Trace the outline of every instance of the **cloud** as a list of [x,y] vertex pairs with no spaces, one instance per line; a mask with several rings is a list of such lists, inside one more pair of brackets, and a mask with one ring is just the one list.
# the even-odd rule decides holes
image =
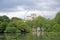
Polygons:
[[60,0],[0,0],[0,13],[2,11],[3,12],[16,11],[18,10],[14,9],[18,7],[16,6],[20,6],[27,10],[36,10],[34,9],[44,11],[46,10],[47,12],[47,10],[52,11],[56,11],[59,7],[60,9]]
[[[29,11],[26,16],[31,14],[32,13],[37,13],[37,15],[39,15],[43,16],[47,18],[53,18],[55,16],[55,12],[59,10],[60,10],[60,0],[0,0],[0,15],[6,15],[10,17],[11,19],[11,17],[15,17],[24,18],[24,14],[25,15],[27,11]],[[35,11],[34,12],[34,10],[35,10]]]
[[0,16],[5,15],[6,15],[10,18],[15,17],[22,18],[23,19],[28,17],[26,16],[29,16],[34,13],[35,14],[38,16],[42,16],[46,18],[54,18],[56,14],[57,10],[56,12],[54,11],[31,11],[33,10],[29,11],[26,10],[24,11],[12,12],[2,12],[1,11]]
[[24,12],[20,11],[21,12],[6,12],[8,13],[4,12],[1,12],[0,15],[1,16],[5,15],[9,17],[10,18],[15,17],[22,18],[23,20],[25,11]]

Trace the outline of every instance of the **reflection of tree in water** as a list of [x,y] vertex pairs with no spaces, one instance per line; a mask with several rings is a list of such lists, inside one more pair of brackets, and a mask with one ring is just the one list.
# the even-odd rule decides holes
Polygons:
[[6,40],[5,35],[1,33],[0,34],[0,40]]
[[0,32],[0,40],[60,40],[60,32],[46,32],[42,35],[39,36],[39,38],[36,34],[34,35],[30,33],[9,33],[1,34]]
[[24,34],[18,36],[18,40],[37,40],[37,36],[35,34],[34,36],[30,33],[25,33],[27,34],[22,33]]
[[6,40],[17,40],[17,38],[18,34],[14,33],[5,33]]
[[26,37],[27,40],[27,34],[21,33],[23,34],[18,35],[17,38],[18,36],[17,40],[25,40]]
[[[32,33],[21,33],[23,34],[19,33],[5,33],[6,40],[37,40],[37,36],[35,35],[30,34]],[[38,40],[39,40],[39,39],[38,38]]]
[[41,40],[60,40],[60,32],[45,32],[45,33],[41,38]]
[[6,40],[31,40],[31,36],[27,33],[26,34],[24,33],[20,34],[22,33],[5,33]]

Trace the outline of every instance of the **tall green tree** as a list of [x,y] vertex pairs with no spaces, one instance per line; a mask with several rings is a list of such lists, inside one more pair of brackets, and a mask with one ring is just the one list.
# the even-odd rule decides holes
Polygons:
[[[16,17],[12,18],[11,22],[10,22],[5,31],[6,32],[10,32],[8,31],[13,32],[29,32],[30,30],[28,29],[30,29],[28,25],[22,20],[19,18]],[[11,31],[12,30],[14,31]]]
[[59,13],[58,11],[54,20],[59,24],[60,24],[60,10]]
[[4,32],[4,31],[6,28],[10,20],[7,16],[3,15],[5,16],[0,16],[0,32]]
[[32,28],[33,26],[33,21],[29,20],[26,20],[25,22],[28,26]]
[[44,26],[44,24],[46,20],[44,17],[40,16],[39,16],[34,19],[33,20],[33,27],[40,27],[40,29],[41,31]]
[[60,32],[60,25],[59,24],[55,24],[53,27],[52,33],[53,32]]
[[44,26],[46,32],[52,32],[53,30],[53,26],[57,23],[52,19],[47,19],[47,20]]

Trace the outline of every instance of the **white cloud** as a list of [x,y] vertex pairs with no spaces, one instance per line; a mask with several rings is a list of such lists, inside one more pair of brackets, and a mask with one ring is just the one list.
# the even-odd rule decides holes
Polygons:
[[57,11],[60,11],[60,8],[57,8]]
[[54,18],[56,14],[56,11],[42,11],[43,16],[47,18]]
[[53,11],[28,11],[28,13],[26,9],[25,11],[21,11],[13,12],[7,12],[5,13],[1,12],[0,15],[3,16],[1,15],[6,15],[11,18],[14,17],[18,17],[24,19],[24,17],[25,17],[32,14],[32,13],[36,13],[37,17],[38,15],[48,18],[54,18],[55,17],[55,13],[57,12]]
[[26,10],[22,7],[24,6],[18,6],[17,5],[16,10],[20,11],[24,11]]
[[53,1],[43,2],[45,1],[36,3],[37,6],[42,6],[43,7],[56,4],[57,3]]
[[[5,0],[1,2],[1,4],[0,4],[0,11],[2,11],[2,12],[0,12],[1,17],[2,15],[7,15],[8,17],[12,18],[12,17],[19,17],[19,18],[24,18],[24,16],[26,16],[32,14],[32,13],[36,13],[37,15],[40,15],[46,17],[46,18],[53,18],[55,15],[56,12],[55,10],[57,10],[57,11],[60,10],[60,7],[59,7],[59,1],[58,0],[56,1],[56,0]],[[36,9],[35,12],[34,9]],[[28,13],[27,10],[29,10]],[[40,11],[40,10],[42,10]],[[36,8],[37,8],[37,9]],[[31,10],[30,10],[31,9]],[[38,11],[39,10],[39,11]],[[49,11],[48,11],[49,10]],[[53,11],[52,10],[53,10]],[[5,12],[6,11],[6,12]],[[12,12],[11,12],[12,11]]]
[[15,17],[23,18],[25,11],[24,12],[20,11],[22,12],[12,12],[0,13],[1,17],[2,15],[6,15],[10,18]]
[[[57,8],[60,8],[59,4],[60,5],[60,3],[59,2],[60,0],[3,0],[0,5],[0,10],[1,12],[17,11],[22,9],[24,10],[26,9],[26,10],[31,10],[31,9],[34,10],[35,8],[36,10],[56,10]],[[24,6],[22,7],[22,6]],[[23,7],[25,7],[23,8]],[[16,8],[14,9],[14,8]],[[18,8],[18,9],[17,9]],[[24,8],[25,8],[25,9]],[[36,8],[37,8],[37,9]]]

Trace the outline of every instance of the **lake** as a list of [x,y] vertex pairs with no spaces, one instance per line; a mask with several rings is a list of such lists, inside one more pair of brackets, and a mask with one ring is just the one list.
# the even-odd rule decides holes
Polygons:
[[60,32],[33,32],[31,33],[3,33],[5,34],[0,33],[0,40],[60,40]]

